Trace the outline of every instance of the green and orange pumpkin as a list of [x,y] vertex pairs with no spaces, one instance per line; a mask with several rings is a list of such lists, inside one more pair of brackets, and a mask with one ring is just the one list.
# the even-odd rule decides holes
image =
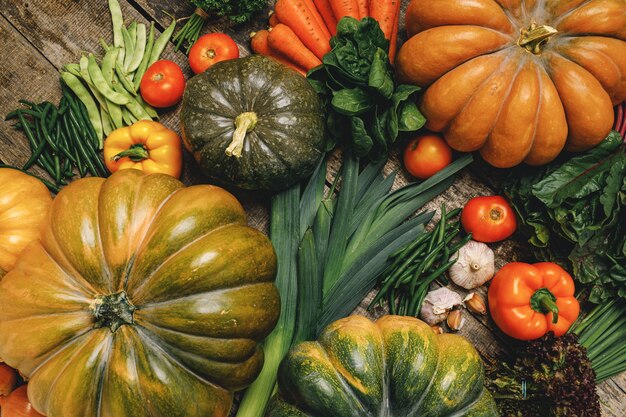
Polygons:
[[279,314],[279,296],[274,284],[276,260],[273,248],[266,236],[247,225],[245,212],[234,196],[219,187],[200,185],[185,188],[182,183],[167,174],[148,175],[136,170],[122,170],[107,178],[84,178],[65,187],[54,200],[40,240],[28,245],[13,268],[0,282],[0,358],[29,378],[28,397],[36,410],[49,417],[208,417],[228,416],[234,392],[253,382],[263,365],[263,352],[258,343],[273,329]]
[[473,346],[461,336],[450,334],[435,334],[427,324],[415,318],[399,316],[385,316],[373,322],[362,316],[351,316],[332,323],[322,333],[317,341],[300,343],[291,350],[281,364],[278,376],[279,394],[270,407],[267,417],[416,417],[420,416],[443,417],[461,416],[468,417],[495,417],[499,414],[492,396],[483,386],[484,372],[482,361]]

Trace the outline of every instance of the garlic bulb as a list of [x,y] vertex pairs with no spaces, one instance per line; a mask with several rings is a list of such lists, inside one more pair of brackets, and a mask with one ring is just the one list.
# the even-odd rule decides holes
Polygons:
[[428,293],[424,299],[420,313],[420,317],[423,321],[432,326],[446,320],[449,312],[454,306],[462,304],[462,300],[461,296],[447,288],[443,287]]
[[491,279],[494,275],[495,271],[494,252],[484,243],[474,241],[470,241],[457,252],[457,261],[451,267],[449,271],[451,279],[454,283],[466,289],[472,289],[482,285]]

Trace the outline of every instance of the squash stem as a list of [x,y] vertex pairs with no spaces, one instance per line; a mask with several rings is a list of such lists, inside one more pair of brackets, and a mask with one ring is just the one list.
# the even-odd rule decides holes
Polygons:
[[538,25],[534,22],[526,29],[522,29],[520,37],[518,41],[518,45],[537,55],[540,54],[542,46],[546,43],[549,38],[558,33],[556,29],[547,25]]
[[258,121],[257,113],[251,112],[245,112],[236,117],[235,122],[234,122],[236,129],[233,135],[232,141],[225,151],[226,155],[230,157],[233,156],[240,158],[242,154],[246,134],[254,129]]

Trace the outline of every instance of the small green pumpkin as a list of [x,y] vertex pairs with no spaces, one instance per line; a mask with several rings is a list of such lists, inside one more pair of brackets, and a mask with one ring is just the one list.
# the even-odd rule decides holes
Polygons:
[[294,71],[266,57],[255,55],[249,57],[221,62],[189,80],[185,91],[181,116],[183,138],[187,148],[194,156],[205,174],[218,182],[248,189],[281,190],[310,175],[323,152],[324,120],[321,104],[317,95],[306,79]]
[[294,347],[281,364],[278,375],[279,393],[269,408],[268,417],[453,417],[498,417],[497,407],[491,395],[483,386],[484,370],[480,357],[472,345],[464,338],[451,334],[436,335],[428,325],[415,318],[399,316],[384,316],[374,323],[363,316],[351,316],[333,323],[326,328],[316,342],[304,342]]

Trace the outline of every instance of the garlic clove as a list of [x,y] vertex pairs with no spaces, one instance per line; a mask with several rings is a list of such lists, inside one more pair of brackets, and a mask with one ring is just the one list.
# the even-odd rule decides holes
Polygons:
[[491,279],[495,273],[495,256],[493,251],[485,244],[481,242],[470,241],[465,245],[456,253],[457,261],[453,264],[449,270],[450,277],[453,282],[463,288],[468,289],[473,289],[482,285]]
[[449,328],[453,331],[457,331],[461,329],[465,323],[465,318],[464,318],[460,309],[457,309],[450,312],[446,320]]
[[420,313],[420,317],[423,321],[432,326],[444,321],[448,315],[448,313],[454,306],[462,304],[462,299],[460,295],[453,291],[445,287],[429,292],[424,299]]
[[464,300],[465,305],[467,309],[474,313],[482,315],[487,315],[487,310],[486,303],[483,296],[477,293],[470,293]]
[[444,332],[442,327],[437,325],[433,326],[431,326],[432,331],[436,334],[443,334]]

